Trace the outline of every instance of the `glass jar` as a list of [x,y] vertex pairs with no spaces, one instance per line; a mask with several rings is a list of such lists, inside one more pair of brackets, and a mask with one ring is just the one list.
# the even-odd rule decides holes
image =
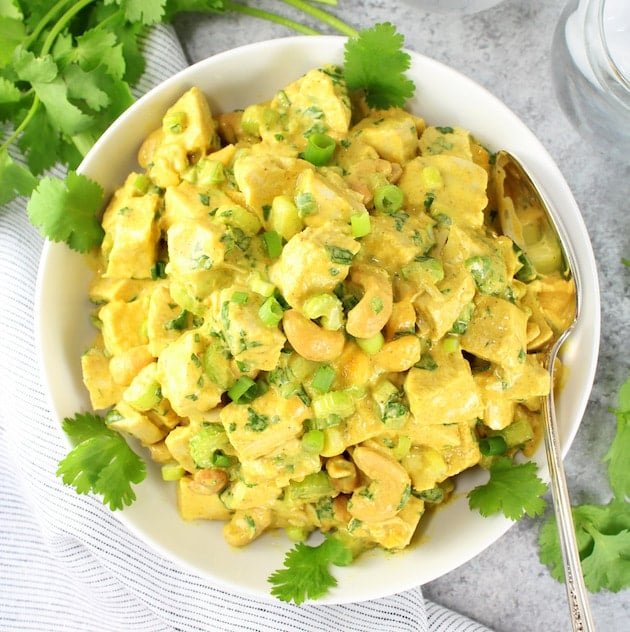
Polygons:
[[551,54],[553,84],[559,104],[570,121],[584,137],[603,153],[630,165],[630,0],[572,0],[565,8],[555,29]]

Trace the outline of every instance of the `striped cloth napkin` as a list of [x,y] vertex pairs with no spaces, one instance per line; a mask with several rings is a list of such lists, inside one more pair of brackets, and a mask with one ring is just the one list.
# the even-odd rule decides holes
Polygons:
[[[44,395],[34,341],[34,299],[37,270],[43,240],[27,219],[24,200],[17,200],[0,210],[0,338],[2,354],[0,365],[0,630],[6,632],[19,630],[76,632],[259,631],[397,631],[487,632],[487,628],[438,605],[424,600],[420,587],[387,598],[336,606],[307,604],[300,607],[228,592],[181,568],[150,549],[124,527],[98,499],[78,495],[55,476],[57,465],[67,452],[67,446]],[[136,90],[138,96],[188,64],[172,29],[159,26],[143,42],[148,66]]]

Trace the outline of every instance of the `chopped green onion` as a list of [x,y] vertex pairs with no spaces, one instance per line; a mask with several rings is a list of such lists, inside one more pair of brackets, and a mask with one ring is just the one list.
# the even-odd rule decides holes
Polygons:
[[335,295],[324,293],[309,297],[304,302],[302,308],[302,313],[309,319],[314,320],[321,318],[321,324],[324,329],[331,330],[337,330],[341,328],[344,316],[342,303]]
[[231,301],[238,304],[246,304],[249,298],[247,292],[243,291],[235,291],[232,295]]
[[335,380],[337,374],[334,368],[329,365],[320,365],[314,375],[311,385],[314,389],[324,393],[328,392]]
[[275,288],[274,284],[261,278],[258,274],[253,274],[250,279],[248,283],[252,291],[262,296],[267,297],[272,296],[276,288]]
[[505,454],[507,448],[507,444],[504,438],[500,435],[494,435],[479,439],[479,448],[482,455],[487,456],[497,456]]
[[351,395],[344,391],[331,391],[314,397],[312,401],[312,408],[317,418],[326,418],[332,414],[338,415],[342,418],[348,417],[354,413],[355,409],[355,404]]
[[328,135],[323,133],[313,133],[308,138],[308,142],[303,155],[303,158],[315,166],[323,166],[329,163],[333,155],[336,148],[336,143],[334,139]]
[[148,189],[151,182],[147,175],[143,174],[140,174],[135,178],[133,186],[136,192],[142,194],[142,195],[146,193]]
[[384,335],[380,332],[376,332],[378,333],[368,338],[357,338],[356,341],[358,345],[363,351],[369,355],[372,355],[380,351],[384,344]]
[[263,240],[265,244],[269,257],[273,259],[279,257],[282,251],[282,239],[280,235],[274,230],[270,230],[263,233]]
[[287,498],[291,501],[314,502],[323,496],[331,495],[335,494],[335,490],[332,486],[329,476],[325,471],[321,470],[320,471],[309,474],[300,481],[292,481],[286,491]]
[[394,213],[402,207],[404,196],[402,190],[397,185],[391,184],[387,184],[375,190],[374,195],[374,206],[378,211],[386,213]]
[[448,336],[443,339],[443,347],[444,351],[448,353],[452,353],[456,352],[459,348],[459,341],[458,337],[452,336]]
[[248,403],[254,400],[259,394],[259,389],[257,384],[254,380],[247,376],[241,376],[236,381],[228,390],[227,393],[230,399],[235,403],[239,404]]
[[305,420],[304,425],[307,430],[323,430],[334,427],[339,426],[343,420],[341,416],[337,414],[332,413],[325,418],[313,418]]
[[424,167],[421,174],[422,183],[426,189],[435,189],[439,188],[443,186],[443,181],[442,176],[439,170],[433,165],[428,166]]
[[318,454],[322,452],[324,448],[324,434],[322,430],[315,429],[307,432],[302,436],[302,446],[306,452]]
[[351,231],[354,238],[358,238],[363,237],[367,235],[371,232],[371,224],[370,215],[367,213],[358,213],[352,215],[350,219],[351,223]]
[[185,470],[178,462],[173,462],[164,464],[161,468],[161,476],[164,481],[175,481],[180,479],[185,475]]
[[274,296],[269,296],[263,303],[259,309],[258,314],[265,325],[269,327],[276,327],[282,318],[284,310],[278,301]]
[[273,198],[269,214],[268,221],[269,227],[277,232],[287,241],[302,230],[303,226],[301,218],[296,205],[291,198],[285,195],[280,195]]
[[392,453],[395,459],[400,460],[408,454],[409,454],[411,447],[411,439],[408,435],[400,434],[399,433],[397,445],[393,448]]
[[223,165],[221,162],[204,158],[197,163],[196,168],[196,183],[201,186],[211,186],[225,181],[226,178]]

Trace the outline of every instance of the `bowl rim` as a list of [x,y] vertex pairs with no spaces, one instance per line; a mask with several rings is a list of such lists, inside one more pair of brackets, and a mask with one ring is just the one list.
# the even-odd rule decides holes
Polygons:
[[[580,242],[578,263],[582,282],[581,290],[587,298],[576,329],[562,351],[569,359],[579,354],[580,346],[572,343],[573,338],[585,337],[591,350],[589,364],[580,376],[584,388],[575,407],[575,419],[561,427],[562,453],[566,455],[574,439],[586,409],[597,366],[600,332],[600,297],[596,263],[584,220],[562,173],[540,141],[510,108],[485,88],[457,70],[425,55],[406,49],[410,56],[413,68],[423,68],[455,80],[460,89],[469,91],[501,113],[505,125],[513,127],[527,141],[515,152],[552,205],[551,211],[566,237]],[[170,77],[144,94],[121,115],[96,142],[85,157],[77,171],[89,175],[98,156],[117,134],[137,122],[147,107],[164,112],[166,108],[152,105],[153,101],[171,103],[170,95],[182,93],[190,78],[242,57],[250,58],[270,56],[270,51],[308,51],[308,56],[323,60],[331,50],[331,63],[341,63],[340,56],[345,37],[323,35],[282,37],[245,45],[210,56],[191,65]],[[55,363],[51,358],[51,345],[46,316],[46,305],[56,297],[50,288],[51,263],[81,256],[70,252],[64,244],[45,242],[37,275],[35,302],[35,336],[45,391],[54,416],[59,420],[64,418],[65,399],[55,385]],[[337,589],[317,603],[339,604],[381,597],[431,581],[453,570],[479,554],[505,533],[514,523],[499,516],[482,519],[493,535],[490,541],[472,543],[466,555],[441,572],[417,581],[413,576],[400,577],[397,583],[378,586],[363,586],[354,596],[350,585],[358,576],[357,568],[363,564],[369,573],[380,566],[371,558],[343,569],[335,569],[341,587],[347,581],[349,587]],[[138,521],[138,513],[133,506],[116,513],[116,518],[145,543],[176,564],[220,586],[265,599],[271,599],[267,586],[264,591],[251,585],[243,576],[244,586],[237,577],[226,578],[210,573],[193,560],[179,555],[168,546],[148,534]],[[539,460],[541,478],[549,479],[546,463]],[[405,108],[416,110],[419,102],[416,95]],[[59,431],[70,445],[59,423]],[[142,486],[136,489],[139,499],[142,492]],[[558,208],[558,200],[562,200],[565,206]],[[512,150],[509,141],[503,148]],[[110,188],[105,183],[106,199]],[[248,100],[243,107],[255,101]],[[276,84],[273,89],[284,87]]]

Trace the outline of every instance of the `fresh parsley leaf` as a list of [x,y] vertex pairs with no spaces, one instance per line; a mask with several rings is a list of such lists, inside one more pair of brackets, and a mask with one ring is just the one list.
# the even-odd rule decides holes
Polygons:
[[[615,500],[606,505],[582,505],[573,508],[572,513],[584,578],[587,589],[593,593],[605,589],[615,592],[630,587],[630,504]],[[564,570],[555,515],[552,514],[542,526],[539,536],[539,557],[541,562],[550,568],[551,575],[558,581],[564,581]]]
[[72,418],[64,418],[63,429],[76,444],[72,451],[59,463],[57,474],[65,484],[73,486],[79,494],[93,493],[102,496],[103,503],[109,506],[111,510],[121,509],[126,505],[130,505],[136,497],[131,484],[136,484],[144,480],[146,473],[145,464],[128,445],[121,434],[108,428],[103,418],[89,413],[76,415]]
[[507,457],[498,457],[490,467],[490,479],[486,484],[478,486],[469,492],[468,496],[470,509],[479,509],[482,516],[486,517],[501,511],[507,518],[517,521],[525,514],[532,517],[542,514],[547,502],[542,497],[547,489],[547,485],[536,475],[537,467],[534,462],[529,462],[518,464]]
[[349,90],[365,90],[367,104],[372,107],[386,109],[393,106],[402,107],[408,98],[413,95],[416,85],[403,74],[410,68],[410,56],[402,50],[404,39],[390,22],[376,24],[373,28],[362,30],[356,38],[350,38],[345,45],[344,67],[343,74]]
[[80,252],[86,252],[101,243],[103,236],[103,230],[97,218],[97,212],[101,206],[103,198],[103,190],[97,183],[84,176],[71,171],[64,180],[50,177],[42,178],[26,206],[31,223],[40,229],[44,236],[53,241],[66,241],[71,248]]
[[307,599],[315,600],[325,595],[329,589],[337,586],[337,581],[329,571],[330,564],[345,566],[351,563],[353,559],[352,553],[340,540],[328,536],[319,546],[310,546],[302,542],[297,543],[285,556],[284,568],[274,572],[267,580],[272,584],[271,594],[283,601],[292,602],[298,605],[302,603]]
[[604,460],[608,462],[608,476],[611,488],[616,498],[623,500],[630,497],[630,467],[628,467],[630,450],[630,377],[620,388],[618,399],[618,409],[613,409],[617,419],[617,427],[616,434]]

